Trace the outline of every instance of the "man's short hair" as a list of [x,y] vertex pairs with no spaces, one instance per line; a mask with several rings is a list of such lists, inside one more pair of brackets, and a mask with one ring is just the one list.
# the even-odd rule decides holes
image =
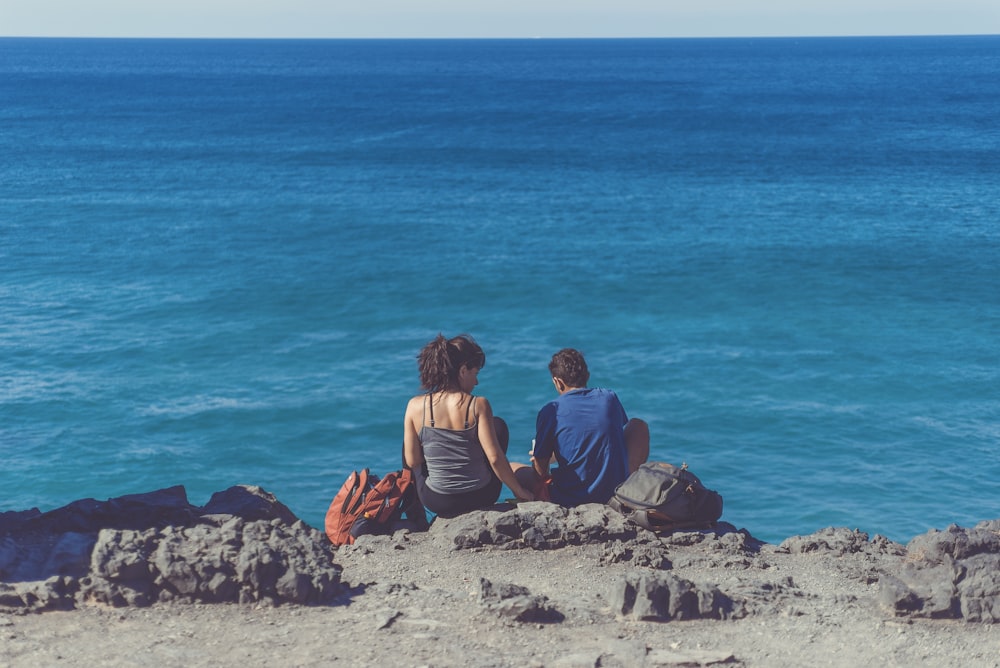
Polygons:
[[565,348],[554,354],[548,366],[550,373],[554,378],[558,378],[571,387],[585,387],[589,379],[589,371],[582,353],[572,348]]

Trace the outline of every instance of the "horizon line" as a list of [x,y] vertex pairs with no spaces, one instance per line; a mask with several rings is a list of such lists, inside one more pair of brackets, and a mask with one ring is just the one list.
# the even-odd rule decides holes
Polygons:
[[627,36],[488,36],[322,36],[221,36],[208,35],[194,36],[172,35],[0,35],[0,39],[70,39],[93,40],[105,39],[138,40],[203,40],[314,41],[520,41],[547,40],[551,41],[592,40],[671,40],[694,39],[817,39],[886,38],[959,37],[999,37],[1000,33],[896,33],[890,34],[868,33],[850,34],[821,34],[775,35],[769,34],[721,35]]

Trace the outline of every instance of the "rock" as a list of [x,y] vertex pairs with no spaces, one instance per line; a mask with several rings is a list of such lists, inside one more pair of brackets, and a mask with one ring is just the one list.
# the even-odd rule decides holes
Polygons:
[[644,642],[615,639],[604,643],[604,648],[596,664],[602,667],[621,666],[625,667],[632,666],[640,666],[645,663],[648,655],[649,649]]
[[600,665],[600,651],[594,650],[590,652],[576,651],[566,652],[552,663],[553,668],[594,668]]
[[48,513],[6,516],[0,551],[0,578],[13,584],[0,583],[0,606],[33,610],[69,608],[88,601],[117,606],[143,606],[162,601],[320,604],[330,602],[344,590],[340,582],[341,569],[332,562],[333,548],[322,534],[305,525],[272,495],[258,487],[237,486],[214,495],[204,509],[189,505],[182,487],[100,501],[85,499]]
[[932,618],[955,618],[959,616],[959,603],[954,583],[955,571],[951,566],[940,565],[930,568],[917,568],[910,564],[901,571],[898,577],[887,575],[880,580],[879,601],[882,606],[898,615],[905,615]]
[[661,540],[667,545],[687,547],[709,543],[712,550],[746,554],[757,554],[766,543],[755,538],[746,529],[738,529],[732,524],[725,522],[718,522],[711,528],[692,530],[678,530],[661,536]]
[[294,524],[298,519],[289,509],[278,501],[274,495],[257,486],[235,486],[226,490],[213,494],[209,501],[201,510],[201,514],[208,515],[214,514],[240,517],[245,521],[268,520],[279,519],[288,524]]
[[478,511],[448,519],[438,517],[431,526],[431,530],[434,536],[444,544],[445,549],[469,549],[483,546],[506,543],[514,537],[520,535],[521,529],[516,525],[517,519],[513,517],[505,519],[503,523],[504,531],[491,530],[488,514],[492,511]]
[[[806,555],[810,558],[825,562],[824,567],[838,571],[848,578],[868,584],[875,583],[890,570],[897,568],[899,559],[907,553],[904,546],[879,535],[870,540],[867,533],[842,527],[836,528],[830,527],[807,536],[793,536],[782,542],[777,548],[779,552],[797,555]],[[849,560],[843,557],[856,557]]]
[[733,609],[733,601],[713,585],[697,584],[669,573],[636,571],[628,573],[614,585],[609,597],[613,610],[620,616],[642,621],[659,621],[686,620],[702,618],[723,619],[729,618]]
[[880,579],[879,602],[882,607],[896,616],[924,617],[935,619],[962,619],[973,622],[995,623],[1000,621],[1000,536],[991,523],[981,523],[971,530],[952,525],[943,531],[932,530],[914,538],[907,546],[908,562],[896,575],[888,574]]
[[183,486],[175,486],[152,492],[124,496],[102,501],[88,498],[76,501],[56,510],[27,516],[11,523],[0,523],[0,534],[23,534],[28,532],[58,534],[70,532],[81,533],[92,533],[101,528],[144,528],[150,526],[163,526],[190,522],[197,512],[197,508],[188,503]]
[[806,536],[793,536],[780,543],[779,548],[794,554],[804,554],[808,553],[827,554],[839,556],[861,552],[868,546],[869,538],[868,533],[844,528],[835,528],[829,527]]
[[942,531],[932,530],[911,540],[907,547],[907,553],[911,560],[922,562],[933,565],[944,563],[950,560],[962,560],[980,554],[1000,554],[1000,533],[984,528],[965,529],[953,524]]
[[1000,622],[1000,554],[979,554],[961,562],[965,573],[957,588],[960,604],[961,617],[968,621],[994,623]]
[[744,529],[738,529],[729,523],[721,522],[708,529],[678,531],[660,536],[659,540],[670,551],[673,568],[724,568],[738,570],[750,569],[758,561],[757,557],[767,544],[755,538]]
[[92,536],[83,533],[67,532],[58,536],[54,544],[48,552],[48,557],[42,567],[44,573],[56,575],[81,576],[86,573],[90,562],[90,552],[94,544]]
[[29,520],[36,518],[42,514],[36,507],[31,509],[22,511],[8,511],[0,512],[0,537],[18,531]]
[[990,520],[983,521],[977,524],[974,528],[978,530],[982,530],[989,531],[1000,534],[1000,519],[996,519]]
[[523,503],[508,511],[490,510],[475,511],[452,519],[437,518],[432,526],[432,534],[453,549],[472,549],[490,546],[503,546],[507,549],[524,548],[539,550],[552,550],[571,545],[634,539],[641,530],[629,523],[618,513],[604,505],[590,504],[570,509],[546,502]]
[[551,623],[561,622],[565,617],[552,607],[545,596],[533,596],[527,588],[518,585],[508,584],[495,584],[485,578],[480,578],[479,585],[479,600],[488,609],[504,617],[510,618],[520,622]]
[[652,650],[647,657],[647,665],[667,667],[683,667],[706,666],[733,664],[740,663],[732,653],[723,651],[689,651],[683,652],[671,650]]
[[738,619],[747,616],[797,616],[806,599],[817,600],[817,596],[808,594],[796,585],[792,577],[787,576],[774,580],[762,579],[758,573],[749,578],[740,578],[734,583],[727,585],[725,594],[731,599],[731,608],[728,613],[728,618]]
[[376,616],[376,622],[375,626],[376,630],[380,630],[385,629],[392,625],[395,620],[402,616],[403,613],[397,610],[387,610],[385,611],[380,611]]
[[668,570],[672,568],[672,563],[668,557],[666,547],[658,541],[648,542],[637,539],[630,541],[615,540],[605,545],[604,552],[601,558],[601,563],[607,564],[616,563],[625,563],[635,567],[650,568],[660,570]]
[[[392,535],[362,536],[354,546],[332,547],[324,535],[302,522],[272,495],[258,487],[238,486],[215,494],[205,507],[190,506],[182,487],[100,501],[84,499],[50,512],[4,513],[0,518],[0,606],[21,612],[66,609],[92,603],[115,606],[146,606],[161,602],[323,605],[361,595],[399,599],[418,591],[408,572],[411,550],[417,559],[442,558],[450,551],[559,550],[580,546],[573,569],[595,566],[604,572],[599,579],[588,573],[588,587],[608,573],[617,573],[610,597],[589,588],[583,596],[559,598],[565,612],[595,621],[612,612],[625,620],[668,621],[810,614],[820,604],[839,611],[876,600],[890,616],[996,623],[1000,617],[1000,519],[966,529],[955,526],[916,537],[906,546],[845,528],[828,528],[772,546],[725,522],[704,530],[655,534],[635,526],[609,507],[593,504],[570,509],[542,502],[496,507],[434,522],[428,535],[414,534],[401,525]],[[553,623],[565,619],[549,600],[517,582],[504,584],[480,580],[478,604],[492,615],[518,622]],[[624,646],[613,652],[601,647],[583,650],[579,659],[613,665],[639,656]],[[334,560],[350,565],[368,562],[367,576],[351,588],[341,581],[342,569]],[[531,561],[562,566],[561,554],[538,554]],[[397,581],[380,582],[379,568],[391,562]],[[424,623],[408,609],[398,623],[405,625]],[[809,589],[798,588],[788,572],[801,574]],[[508,566],[488,573],[518,574]],[[497,564],[497,555],[484,554],[482,561]],[[542,582],[534,571],[523,582]],[[429,574],[448,567],[434,562]],[[477,560],[475,553],[452,556]]]

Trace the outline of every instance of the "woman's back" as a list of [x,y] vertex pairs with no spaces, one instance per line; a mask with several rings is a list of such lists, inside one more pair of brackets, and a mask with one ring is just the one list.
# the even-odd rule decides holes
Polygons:
[[426,508],[440,515],[451,516],[495,504],[505,483],[518,498],[533,499],[533,493],[522,486],[505,454],[509,435],[506,424],[494,414],[488,400],[471,396],[478,383],[478,375],[485,363],[485,354],[469,335],[460,335],[449,340],[440,334],[423,348],[417,358],[421,387],[428,393],[411,398],[404,417],[404,464],[413,471],[420,498]]
[[476,409],[476,398],[468,392],[437,392],[421,395],[417,398],[422,402],[423,414],[423,425],[437,428],[453,430],[463,430],[475,425],[478,417]]
[[492,478],[490,466],[484,454],[478,433],[479,429],[474,397],[463,393],[446,392],[423,396],[424,407],[423,422],[419,435],[427,468],[427,486],[438,493],[449,494],[478,490],[489,484]]

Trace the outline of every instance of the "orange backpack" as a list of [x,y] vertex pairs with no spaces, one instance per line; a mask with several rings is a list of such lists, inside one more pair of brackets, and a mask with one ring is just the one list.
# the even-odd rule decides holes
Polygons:
[[331,503],[325,518],[325,532],[333,545],[353,544],[358,536],[372,534],[388,534],[394,530],[394,523],[402,519],[403,515],[416,524],[416,529],[426,529],[428,524],[424,509],[417,496],[416,487],[409,469],[391,472],[380,478],[370,473],[368,468],[351,473]]

